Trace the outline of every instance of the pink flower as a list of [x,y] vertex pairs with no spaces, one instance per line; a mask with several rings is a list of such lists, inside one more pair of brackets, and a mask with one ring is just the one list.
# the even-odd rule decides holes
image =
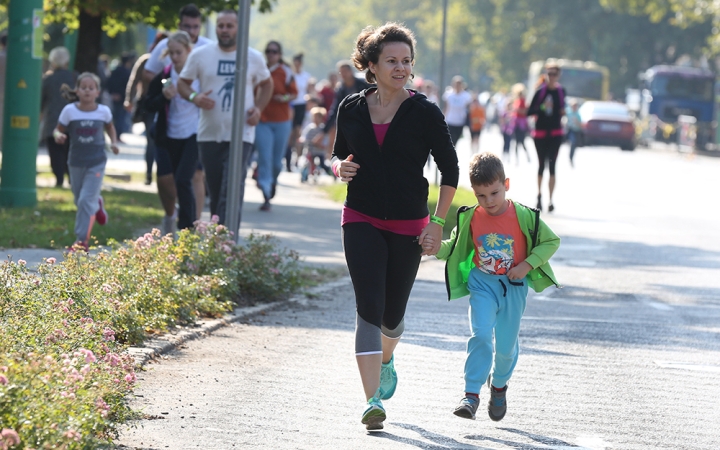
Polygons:
[[0,375],[0,385],[7,385],[8,381],[8,378],[3,375]]
[[271,268],[269,269],[271,273],[275,274],[279,274],[281,272],[276,268]]
[[115,332],[111,329],[109,328],[105,328],[103,332],[103,336],[104,340],[109,341],[114,341],[115,339]]
[[126,382],[131,383],[135,382],[136,381],[136,377],[134,373],[132,372],[127,374],[126,375],[124,378]]
[[229,263],[233,261],[235,259],[232,257],[227,257],[225,261],[227,262],[225,263]]
[[92,351],[87,349],[80,349],[79,352],[83,354],[84,354],[86,363],[92,363],[96,361],[96,358]]
[[72,439],[79,442],[81,437],[80,433],[74,430],[70,429],[63,434],[63,436],[69,439]]
[[46,260],[46,263],[52,265],[56,263],[56,259],[55,257],[51,257]]
[[222,248],[223,251],[227,254],[228,254],[232,253],[232,249],[231,247],[227,245],[223,245]]
[[217,224],[219,221],[219,216],[217,215],[212,215],[211,218],[211,222]]
[[110,354],[106,355],[105,359],[110,365],[114,367],[120,365],[121,363],[121,358],[117,355],[113,353],[108,353]]
[[21,259],[19,259],[18,262],[19,265],[24,266],[27,264],[25,260]]
[[112,293],[112,288],[111,286],[107,284],[103,284],[101,288],[106,293]]
[[15,430],[6,428],[0,432],[0,441],[4,443],[4,446],[12,446],[20,444],[20,439],[18,434]]

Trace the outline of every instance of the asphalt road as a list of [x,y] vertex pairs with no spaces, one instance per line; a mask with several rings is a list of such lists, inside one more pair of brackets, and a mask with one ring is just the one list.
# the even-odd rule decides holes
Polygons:
[[[324,294],[291,302],[192,342],[152,364],[141,375],[133,405],[149,416],[123,431],[120,443],[132,449],[220,449],[243,448],[276,449],[570,449],[716,449],[720,441],[720,253],[718,198],[720,183],[720,159],[661,151],[622,152],[612,148],[581,148],[571,169],[564,147],[559,158],[556,212],[542,216],[562,238],[562,246],[551,262],[564,287],[530,295],[521,331],[521,356],[508,392],[509,413],[501,423],[492,422],[481,409],[475,422],[458,418],[450,413],[462,395],[464,351],[467,334],[467,300],[447,302],[442,281],[442,264],[431,259],[423,263],[406,315],[406,332],[395,356],[400,382],[394,398],[385,402],[388,416],[384,432],[368,434],[360,423],[363,395],[353,356],[354,303],[350,281],[345,277],[328,288]],[[272,232],[313,263],[343,266],[339,234],[339,206],[322,198],[313,188],[297,183],[298,174],[284,174],[272,213],[257,212],[259,192],[250,185],[241,231]],[[523,159],[516,166],[514,157],[507,166],[512,198],[533,206],[536,194],[536,167]],[[485,150],[499,151],[499,136],[488,132],[481,143]],[[467,166],[467,141],[458,147],[462,167]],[[487,392],[481,392],[482,406],[487,400]]]

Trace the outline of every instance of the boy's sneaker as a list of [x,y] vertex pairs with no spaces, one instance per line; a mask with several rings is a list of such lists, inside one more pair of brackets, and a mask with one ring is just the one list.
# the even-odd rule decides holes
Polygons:
[[104,208],[104,202],[102,197],[99,197],[99,208],[96,213],[95,216],[96,222],[100,225],[105,225],[107,222],[107,213]]
[[383,429],[383,422],[386,418],[386,414],[380,398],[376,396],[368,400],[368,406],[362,416],[361,422],[366,425],[366,429],[371,431],[374,430],[379,430]]
[[473,420],[475,419],[475,415],[479,405],[479,399],[471,396],[469,397],[466,396],[461,400],[459,405],[454,409],[454,414],[459,417]]
[[494,421],[499,421],[503,419],[506,413],[507,407],[506,397],[507,385],[503,388],[499,389],[492,386],[490,388],[490,399],[488,403],[488,416]]
[[397,386],[397,380],[398,382],[397,374],[394,368],[394,354],[387,364],[383,363],[381,368],[380,381],[381,399],[389,399],[393,396]]

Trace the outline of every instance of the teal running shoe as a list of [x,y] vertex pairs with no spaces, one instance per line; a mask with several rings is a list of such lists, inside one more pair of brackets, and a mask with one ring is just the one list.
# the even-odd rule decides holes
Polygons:
[[383,422],[386,418],[386,413],[379,397],[373,397],[368,400],[368,406],[364,413],[363,413],[361,422],[366,425],[366,429],[370,431],[383,429]]
[[389,399],[393,396],[396,389],[398,380],[396,371],[394,367],[394,354],[387,364],[383,363],[381,368],[380,381],[381,399],[385,400]]

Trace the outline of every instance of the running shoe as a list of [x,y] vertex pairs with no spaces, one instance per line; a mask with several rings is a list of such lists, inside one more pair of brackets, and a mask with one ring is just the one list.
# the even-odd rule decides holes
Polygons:
[[506,414],[507,406],[506,397],[507,385],[503,388],[499,389],[492,386],[490,387],[491,395],[488,404],[488,414],[491,419],[496,422],[502,420]]
[[368,405],[362,416],[361,422],[366,425],[366,429],[370,431],[383,429],[383,422],[386,418],[386,413],[380,399],[377,395],[369,399],[367,403]]
[[467,396],[462,398],[459,404],[455,409],[453,413],[457,416],[463,418],[474,420],[475,419],[475,415],[479,405],[479,400],[477,397]]
[[387,364],[383,363],[381,368],[380,381],[380,389],[382,393],[380,398],[384,400],[389,399],[393,396],[397,386],[398,377],[394,365],[394,354]]
[[95,216],[96,222],[100,225],[105,225],[107,222],[107,218],[108,218],[106,210],[104,208],[104,201],[102,197],[100,195],[99,200],[99,208],[96,213]]

